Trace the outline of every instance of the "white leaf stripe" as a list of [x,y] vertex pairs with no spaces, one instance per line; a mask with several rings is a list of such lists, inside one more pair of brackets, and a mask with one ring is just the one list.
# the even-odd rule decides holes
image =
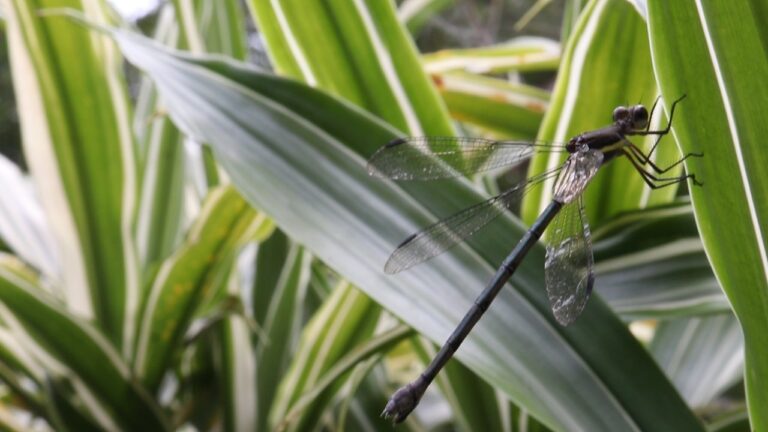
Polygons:
[[[114,112],[112,113],[115,121],[122,169],[122,182],[120,218],[120,228],[123,264],[124,268],[124,307],[122,328],[123,332],[122,338],[123,355],[127,358],[131,357],[139,300],[139,275],[138,260],[133,234],[134,215],[137,196],[136,164],[134,158],[134,143],[130,120],[130,106],[122,79],[123,61],[114,41],[98,32],[90,32],[94,53],[103,59],[104,76]],[[99,22],[108,23],[104,2],[89,0],[82,3],[88,17],[98,17]]]
[[[66,299],[71,310],[87,318],[93,318],[94,313],[90,299],[89,283],[85,273],[84,258],[82,254],[81,242],[67,197],[66,187],[63,183],[58,160],[56,156],[50,128],[59,123],[63,128],[64,122],[58,118],[48,118],[47,106],[60,106],[57,100],[42,100],[46,94],[55,97],[55,92],[46,91],[57,86],[49,73],[53,68],[38,64],[42,59],[30,57],[28,53],[41,53],[43,48],[35,30],[36,17],[30,16],[28,6],[9,0],[2,0],[4,13],[14,16],[6,21],[12,72],[17,94],[24,94],[17,101],[26,156],[46,215],[56,215],[47,219],[55,238],[61,259],[62,279]],[[39,120],[32,123],[24,119],[44,119],[46,125],[41,125]]]
[[5,192],[0,197],[0,235],[17,255],[39,270],[48,278],[52,280],[58,279],[59,271],[54,238],[46,222],[46,217],[30,181],[15,164],[3,156],[0,156],[0,183],[6,187]]
[[7,269],[6,264],[2,263],[0,266],[0,276],[39,301],[41,305],[45,305],[51,312],[55,312],[60,319],[64,319],[84,333],[88,335],[93,344],[107,357],[114,368],[122,377],[127,378],[131,375],[127,366],[123,362],[119,354],[114,349],[111,343],[105,339],[103,335],[97,330],[91,326],[69,316],[61,311],[61,306],[54,304],[50,301],[37,289],[28,282]]
[[768,284],[768,253],[766,249],[764,236],[755,205],[755,198],[750,181],[752,177],[747,168],[742,151],[742,145],[739,130],[731,104],[731,97],[728,92],[726,81],[723,76],[719,58],[712,39],[710,24],[707,20],[707,15],[704,10],[701,0],[696,0],[695,4],[702,28],[702,33],[705,39],[712,63],[713,71],[716,77],[717,83],[731,136],[731,141],[737,161],[742,182],[744,186],[745,198],[750,214],[750,221],[755,234],[755,239],[760,258],[760,263],[765,279],[765,284]]
[[271,0],[272,7],[280,27],[293,57],[296,61],[306,83],[312,87],[316,87],[318,83],[317,79],[310,65],[308,60],[295,36],[284,11],[280,4],[280,0]]
[[[557,81],[567,86],[553,142],[566,142],[569,138],[567,134],[573,114],[581,85],[583,67],[589,51],[593,44],[599,24],[602,20],[602,16],[606,9],[608,2],[603,0],[595,2],[592,10],[582,12],[590,16],[577,39],[573,50],[566,49],[566,53],[573,53],[572,55],[566,54],[567,58],[563,60],[563,65],[567,65],[569,75],[566,80]],[[547,161],[546,172],[556,169],[561,163],[562,155],[552,154]],[[555,181],[554,179],[544,181],[543,194],[549,194]],[[546,199],[541,199],[539,205],[539,214],[543,211],[550,202]],[[554,93],[558,93],[557,88]]]
[[[151,288],[145,309],[141,327],[138,333],[138,338],[134,364],[140,375],[146,374],[149,366],[150,343],[152,336],[152,332],[156,330],[155,326],[155,315],[164,313],[158,310],[158,304],[163,295],[167,294],[163,289],[180,259],[184,257],[187,249],[181,248],[164,262],[159,271]],[[201,231],[207,226],[207,222],[221,200],[225,198],[228,188],[221,187],[212,190],[198,217],[198,222],[189,230],[188,239],[198,239]]]
[[[0,255],[0,276],[5,282],[5,302],[0,304],[0,309],[4,309],[4,319],[13,318],[19,331],[26,335],[21,340],[30,342],[25,348],[46,365],[45,369],[60,375],[69,375],[82,397],[88,398],[90,393],[97,395],[99,402],[111,406],[113,415],[98,420],[108,426],[114,421],[127,425],[145,424],[149,427],[165,427],[163,417],[158,408],[141,387],[135,385],[134,376],[111,343],[101,332],[88,323],[66,311],[62,305],[55,302],[26,278],[17,273],[15,258]],[[53,324],[64,326],[58,331],[65,331],[70,336],[77,338],[79,345],[76,351],[65,345],[67,341],[53,338],[51,333]],[[5,303],[14,299],[25,306],[12,311]],[[125,407],[139,408],[141,417],[132,417],[126,413]],[[49,317],[44,323],[33,319],[36,315]],[[101,377],[113,380],[108,383],[100,381]],[[119,397],[125,406],[116,405]],[[34,333],[27,333],[26,328],[32,328]]]
[[354,0],[355,7],[364,23],[371,44],[376,56],[380,61],[382,72],[404,116],[408,129],[408,134],[419,136],[424,135],[424,131],[422,126],[398,75],[391,56],[391,52],[387,49],[376,26],[369,10],[362,0]]
[[677,256],[699,252],[703,252],[703,245],[698,237],[693,238],[681,239],[637,252],[623,255],[613,259],[601,260],[595,267],[595,272],[602,273],[616,271],[630,267],[651,263],[673,258]]
[[[226,366],[230,371],[227,376],[232,377],[232,381],[226,384],[231,393],[230,397],[231,405],[227,407],[228,414],[231,415],[232,429],[240,431],[253,430],[257,425],[257,415],[266,415],[266,413],[257,413],[255,407],[258,407],[256,385],[256,360],[250,331],[244,319],[238,315],[225,319],[224,330],[227,334],[228,343],[224,345],[227,352],[224,357],[229,361]],[[231,277],[229,283],[237,286],[236,277]]]

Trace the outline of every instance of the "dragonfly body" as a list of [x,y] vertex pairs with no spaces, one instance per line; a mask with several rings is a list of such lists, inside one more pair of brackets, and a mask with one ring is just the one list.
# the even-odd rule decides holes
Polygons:
[[[661,137],[669,132],[675,106],[682,98],[672,104],[669,123],[665,129],[657,131],[649,130],[650,115],[644,106],[619,107],[614,110],[612,125],[574,136],[563,148],[570,155],[560,169],[537,176],[499,195],[437,223],[407,238],[393,253],[385,266],[386,273],[396,273],[438,255],[470,235],[510,208],[513,201],[524,193],[530,185],[539,183],[556,175],[552,200],[513,249],[423,373],[414,381],[401,388],[391,397],[382,414],[396,422],[402,422],[416,406],[426,389],[453,355],[528,253],[550,225],[545,268],[545,284],[555,318],[562,325],[571,324],[581,313],[590,295],[594,281],[590,234],[580,196],[601,166],[618,156],[625,155],[652,188],[664,187],[690,178],[694,184],[699,184],[693,175],[665,178],[655,176],[667,171],[687,158],[698,154],[688,154],[676,163],[664,169],[658,167],[649,159]],[[373,175],[403,180],[444,178],[491,169],[517,162],[538,151],[558,151],[555,147],[544,144],[532,144],[449,137],[400,138],[379,150],[369,161],[369,172]],[[647,156],[626,138],[632,135],[655,135],[659,137]],[[428,155],[431,150],[449,162],[447,167]],[[643,166],[650,166],[654,172],[648,172]],[[462,147],[455,151],[456,144]]]
[[630,135],[641,134],[648,123],[648,112],[643,105],[637,105],[628,108],[624,107],[619,107],[615,109],[613,115],[614,123],[599,129],[582,133],[572,138],[565,147],[569,153],[573,153],[579,148],[583,146],[587,146],[592,149],[600,150],[607,154],[614,156],[621,155],[621,148],[627,145],[626,137]]

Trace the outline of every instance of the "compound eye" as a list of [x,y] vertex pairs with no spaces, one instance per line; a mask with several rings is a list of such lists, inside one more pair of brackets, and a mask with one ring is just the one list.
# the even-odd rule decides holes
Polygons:
[[649,115],[647,109],[642,105],[637,105],[632,108],[632,116],[633,126],[636,128],[643,128],[648,124]]
[[620,106],[613,111],[613,120],[615,121],[619,121],[627,119],[629,115],[629,111],[626,107]]

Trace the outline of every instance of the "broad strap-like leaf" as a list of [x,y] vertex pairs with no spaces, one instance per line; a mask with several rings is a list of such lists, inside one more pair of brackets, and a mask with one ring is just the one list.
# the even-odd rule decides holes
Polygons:
[[759,77],[768,76],[768,38],[764,24],[768,17],[768,4],[758,0],[736,2],[720,1],[678,1],[648,0],[648,28],[654,60],[654,71],[666,100],[686,92],[685,108],[675,115],[674,132],[684,152],[703,152],[705,157],[688,159],[685,168],[704,183],[703,187],[691,188],[691,197],[698,227],[708,259],[742,327],[745,339],[745,385],[752,430],[768,430],[768,350],[765,337],[768,332],[768,210],[768,156],[764,145],[768,130],[764,114],[768,109],[768,90]]
[[[392,278],[380,270],[396,242],[440,215],[447,215],[483,199],[467,181],[453,179],[434,186],[418,182],[398,184],[367,176],[365,161],[379,147],[399,135],[396,131],[353,107],[305,85],[254,71],[246,66],[209,59],[194,58],[169,51],[131,33],[114,33],[127,57],[156,80],[172,119],[187,133],[211,144],[237,187],[251,203],[273,216],[281,229],[406,322],[435,341],[442,342],[525,228],[510,217],[498,218],[496,228],[426,266]],[[596,430],[652,430],[671,426],[685,430],[699,430],[699,424],[647,353],[599,299],[593,298],[577,323],[565,330],[553,320],[543,289],[543,247],[533,248],[511,282],[518,290],[504,290],[456,356],[470,368],[553,428]]]
[[0,236],[3,240],[17,255],[36,268],[49,278],[57,279],[60,271],[55,248],[55,240],[49,228],[41,205],[34,190],[31,180],[22,173],[21,169],[4,156],[0,156],[0,184],[5,185],[5,192],[0,197]]
[[560,61],[561,51],[561,45],[556,41],[544,38],[534,37],[519,37],[498,45],[464,49],[447,49],[424,55],[422,59],[426,71],[431,74],[444,74],[450,72],[466,72],[474,74],[498,74],[512,71],[527,72],[539,72],[557,69]]
[[549,102],[549,94],[541,89],[526,85],[483,76],[463,73],[433,75],[434,82],[448,107],[451,116],[458,121],[478,126],[493,135],[505,139],[517,139],[534,140]]
[[117,427],[133,430],[169,430],[170,425],[158,406],[138,383],[128,366],[108,340],[93,325],[71,315],[64,306],[53,299],[37,285],[29,269],[10,256],[4,255],[0,257],[0,298],[4,323],[12,323],[16,338],[44,364],[46,370],[60,378],[68,379],[81,397],[82,408],[97,419],[101,427],[108,429]]
[[191,227],[186,240],[161,266],[148,292],[137,340],[135,366],[142,381],[148,388],[155,389],[160,383],[163,376],[183,347],[183,339],[196,312],[204,306],[211,307],[208,303],[217,293],[213,290],[220,287],[222,278],[230,272],[237,253],[244,244],[266,225],[272,224],[265,216],[254,211],[232,187],[219,187],[211,192],[203,207],[196,223]]
[[[578,22],[564,45],[562,60],[548,110],[537,138],[543,141],[566,142],[577,134],[612,124],[611,114],[616,107],[643,103],[650,110],[657,93],[653,76],[645,22],[633,7],[625,0],[595,0],[587,3]],[[650,191],[640,176],[622,156],[602,168],[584,195],[585,208],[590,222],[597,225],[620,212],[670,201],[675,195],[675,187]],[[523,220],[531,223],[549,202],[551,188],[544,187],[539,191],[528,195],[522,209]],[[663,139],[653,159],[665,165],[677,159],[678,150],[671,135]],[[543,154],[532,159],[530,172],[534,174],[549,170],[562,163],[563,155]],[[662,108],[658,106],[653,116],[652,127],[656,130],[663,122]],[[649,149],[653,142],[649,139],[632,139],[640,148]],[[687,110],[690,101],[686,100],[679,107],[680,112]],[[681,95],[673,95],[673,100]]]
[[[270,414],[269,420],[271,429],[304,430],[319,421],[328,401],[341,386],[343,380],[329,380],[324,386],[331,386],[331,391],[324,388],[314,397],[305,402],[301,402],[302,395],[310,391],[318,385],[324,377],[351,348],[371,338],[376,327],[381,309],[364,294],[345,282],[341,282],[303,329],[300,342],[275,398]],[[303,406],[299,412],[293,411],[296,405]],[[354,322],[358,325],[346,325]]]
[[594,231],[594,244],[596,280],[595,289],[612,308],[616,312],[626,319],[672,318],[703,314],[730,312],[730,306],[715,277],[703,249],[689,200],[682,200],[671,204],[625,213],[607,222]]
[[15,88],[20,116],[25,156],[48,222],[54,234],[61,264],[61,285],[69,308],[81,316],[97,320],[102,330],[115,345],[128,350],[135,331],[134,321],[139,301],[139,271],[132,231],[137,192],[135,149],[131,132],[129,98],[118,50],[106,35],[96,33],[64,16],[43,16],[46,8],[67,8],[85,11],[87,19],[100,24],[108,22],[109,12],[105,3],[91,0],[2,0]]
[[268,429],[268,419],[279,385],[291,366],[291,360],[297,348],[303,323],[307,314],[306,307],[312,257],[305,249],[289,240],[283,233],[279,233],[259,247],[255,282],[251,286],[253,297],[253,308],[257,311],[265,311],[256,317],[262,330],[256,334],[257,379],[259,418],[259,429]]
[[743,378],[744,354],[744,342],[738,322],[731,312],[708,316],[664,321],[657,327],[649,349],[689,404],[693,407],[704,408],[736,384]]
[[397,18],[393,2],[389,0],[338,2],[300,2],[280,0],[272,1],[249,0],[249,4],[260,29],[268,41],[269,53],[279,73],[324,89],[378,115],[408,135],[452,135],[453,131],[446,109],[428,78],[421,70],[421,65],[415,45]]

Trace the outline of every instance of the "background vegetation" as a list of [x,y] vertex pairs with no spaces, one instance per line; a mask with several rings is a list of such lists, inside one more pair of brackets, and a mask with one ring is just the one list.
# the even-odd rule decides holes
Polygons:
[[[626,161],[617,161],[598,175],[584,197],[595,240],[597,291],[578,323],[565,329],[554,322],[543,289],[543,247],[537,246],[403,429],[413,430],[768,430],[768,256],[766,252],[768,157],[760,147],[768,127],[761,117],[768,103],[763,77],[768,76],[768,8],[761,2],[621,0],[538,2],[544,16],[518,21],[527,8],[492,2],[357,0],[342,1],[178,0],[167,2],[138,29],[120,21],[103,0],[1,0],[4,38],[28,171],[0,157],[0,379],[0,421],[6,430],[391,430],[378,415],[392,390],[414,377],[457,322],[519,236],[550,197],[546,186],[527,196],[518,216],[508,215],[453,252],[396,277],[383,274],[383,263],[399,241],[423,225],[479,201],[526,174],[518,170],[474,179],[456,179],[433,184],[389,182],[367,176],[365,161],[379,146],[400,135],[463,135],[563,142],[576,133],[604,125],[617,104],[652,103],[659,94],[664,109],[684,93],[671,135],[661,144],[660,165],[694,150],[705,154],[685,164],[705,186],[650,192]],[[541,154],[526,168],[533,174],[560,161]]]

